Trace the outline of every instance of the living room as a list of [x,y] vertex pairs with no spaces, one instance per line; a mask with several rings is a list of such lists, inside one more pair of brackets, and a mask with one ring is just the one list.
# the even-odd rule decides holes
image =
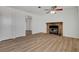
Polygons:
[[[33,36],[37,38],[34,38],[35,40],[39,38],[43,39],[42,38],[42,36],[44,36],[44,38],[45,40],[45,36],[46,35],[48,39],[49,37],[50,36],[51,36],[51,35],[49,32],[46,31],[50,29],[47,29],[47,23],[51,23],[60,22],[64,23],[62,24],[62,34],[60,37],[62,36],[63,37],[69,37],[65,39],[67,39],[71,38],[71,39],[73,38],[74,39],[73,42],[76,39],[79,39],[79,25],[78,27],[79,23],[77,22],[79,22],[78,18],[79,19],[78,15],[79,17],[79,7],[77,6],[0,6],[0,34],[1,32],[0,36],[0,40],[2,44],[1,47],[2,45],[4,46],[3,49],[2,47],[0,51],[27,51],[26,46],[25,50],[18,50],[18,48],[16,47],[15,49],[15,47],[8,49],[8,47],[6,46],[7,44],[4,45],[4,41],[6,43],[14,42],[13,38],[14,39],[17,41],[16,38],[19,40],[21,39],[22,41],[23,37],[25,40],[25,38],[32,37],[32,38],[29,38],[32,40],[33,39],[32,34],[33,35],[35,35]],[[55,7],[59,9],[63,9],[58,11],[54,10],[57,12],[55,13],[50,13],[50,11],[52,7]],[[79,51],[78,43],[74,46],[78,46],[77,47],[72,49],[75,51]],[[52,34],[52,36],[57,37],[58,40],[59,38],[59,34],[55,36]],[[31,50],[33,51],[43,51],[42,49],[34,50]],[[49,49],[44,51],[54,51],[56,51],[54,50],[53,50],[46,48]],[[30,50],[29,50],[30,48],[28,46],[28,52],[29,51],[32,51]],[[57,51],[63,51],[64,50],[56,50]],[[57,32],[57,34],[59,33],[60,35],[61,33],[58,32],[59,30]],[[66,50],[68,51],[72,51],[73,50]],[[40,39],[38,41],[40,44]],[[72,41],[68,40],[69,41],[70,41],[71,44],[72,42]],[[31,49],[34,49],[33,46]],[[22,47],[23,49],[22,45],[20,48]],[[6,47],[5,50],[4,47]],[[54,31],[56,31],[55,29]],[[44,34],[45,34],[45,35],[42,35]],[[50,37],[51,39],[52,37]],[[48,41],[50,40],[46,40]],[[48,45],[50,45],[49,43]],[[15,45],[17,46],[19,45]],[[64,52],[65,51],[66,51],[65,49]],[[39,47],[39,44],[38,45]]]

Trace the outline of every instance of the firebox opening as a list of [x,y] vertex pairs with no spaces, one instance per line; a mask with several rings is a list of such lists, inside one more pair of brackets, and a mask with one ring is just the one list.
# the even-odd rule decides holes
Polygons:
[[58,36],[58,26],[52,26],[54,25],[50,26],[49,25],[50,31],[49,33],[52,34],[57,34]]

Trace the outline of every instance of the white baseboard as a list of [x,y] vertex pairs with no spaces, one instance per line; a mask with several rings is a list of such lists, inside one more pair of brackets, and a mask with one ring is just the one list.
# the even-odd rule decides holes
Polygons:
[[79,39],[79,36],[72,36],[64,35],[64,37],[67,37]]

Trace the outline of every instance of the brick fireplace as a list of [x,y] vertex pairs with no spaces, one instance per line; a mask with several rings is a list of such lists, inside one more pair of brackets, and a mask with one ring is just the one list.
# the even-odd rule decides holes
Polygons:
[[50,22],[46,23],[47,25],[47,33],[49,34],[53,34],[61,36],[63,36],[63,22]]

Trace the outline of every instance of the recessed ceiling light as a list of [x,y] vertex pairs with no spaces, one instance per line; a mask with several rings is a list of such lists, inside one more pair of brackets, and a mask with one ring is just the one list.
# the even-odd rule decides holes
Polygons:
[[38,8],[41,8],[41,6],[38,6]]

